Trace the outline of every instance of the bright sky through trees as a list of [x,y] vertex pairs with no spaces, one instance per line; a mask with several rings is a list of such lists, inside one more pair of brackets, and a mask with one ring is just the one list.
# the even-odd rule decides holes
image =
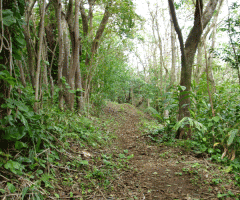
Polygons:
[[[145,19],[145,22],[143,30],[138,32],[137,35],[142,35],[145,39],[145,43],[148,36],[152,37],[151,19],[150,15],[149,10],[154,11],[158,7],[164,15],[163,18],[159,13],[158,17],[160,22],[160,33],[165,41],[166,39],[165,47],[165,51],[166,57],[170,52],[170,42],[168,42],[170,39],[168,33],[170,33],[170,18],[168,5],[168,1],[164,0],[135,0],[134,2],[136,5],[136,13]],[[191,5],[187,6],[182,6],[183,9],[178,9],[177,12],[180,27],[181,27],[184,39],[186,39],[187,36],[193,23],[193,19],[192,15],[194,7]],[[220,28],[228,16],[228,8],[235,0],[228,0],[224,1],[219,17],[218,21],[218,25]],[[218,32],[217,43],[217,47],[224,43],[228,43],[229,39],[227,33]],[[138,66],[140,72],[143,68],[142,64],[138,62],[138,60],[134,54],[129,54],[130,60],[135,68]],[[139,41],[135,41],[137,53],[143,57],[145,51],[146,53],[146,48],[139,44]],[[174,2],[180,2],[179,0]],[[178,46],[178,40],[177,43]]]

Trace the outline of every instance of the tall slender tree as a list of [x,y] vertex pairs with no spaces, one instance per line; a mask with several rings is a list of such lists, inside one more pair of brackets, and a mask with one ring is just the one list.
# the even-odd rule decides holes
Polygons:
[[38,110],[39,92],[40,88],[41,89],[39,85],[40,81],[41,65],[41,59],[43,43],[44,31],[44,24],[45,10],[46,4],[45,0],[41,1],[43,2],[39,2],[39,5],[41,9],[41,17],[39,31],[39,37],[37,57],[36,73],[35,84],[35,96],[34,111],[37,112]]
[[62,5],[61,0],[55,0],[54,2],[57,21],[58,27],[58,40],[59,50],[58,67],[58,85],[60,89],[59,94],[59,107],[62,111],[63,109],[64,102],[63,95],[63,87],[62,83],[63,71],[63,54],[64,50],[63,45],[63,38],[62,21],[62,16],[61,18],[62,12]]
[[[81,84],[80,69],[79,70],[76,68],[80,68],[79,62],[80,41],[81,39],[79,35],[79,14],[80,4],[80,0],[75,0],[75,15],[73,15],[73,0],[69,0],[68,10],[67,12],[66,19],[68,23],[69,27],[70,35],[72,46],[72,55],[73,53],[71,64],[69,75],[69,84],[71,88],[72,91],[76,89],[81,90]],[[70,97],[70,109],[74,111],[74,106],[75,94],[71,92]],[[75,87],[78,86],[78,88]],[[80,107],[80,105],[77,106]],[[77,85],[76,83],[77,80]]]
[[171,46],[172,60],[170,80],[170,85],[172,86],[176,81],[176,34],[174,28],[174,24],[172,18],[171,19]]
[[[181,76],[180,85],[185,87],[186,89],[180,91],[179,104],[179,116],[178,121],[186,117],[190,117],[190,98],[189,94],[191,86],[192,72],[192,68],[197,47],[204,29],[207,25],[211,19],[217,6],[218,0],[210,0],[206,6],[203,13],[203,0],[196,0],[195,9],[194,20],[194,24],[187,38],[185,44],[183,40],[182,32],[179,26],[174,5],[173,0],[168,0],[171,16],[173,20],[174,26],[179,38],[181,53]],[[180,128],[177,133],[177,138],[182,138],[187,131],[187,137],[191,137],[191,132],[188,125],[184,128]]]

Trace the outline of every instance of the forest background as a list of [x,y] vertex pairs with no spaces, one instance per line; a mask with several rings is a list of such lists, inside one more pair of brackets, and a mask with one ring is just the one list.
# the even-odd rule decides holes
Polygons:
[[[240,160],[239,155],[240,137],[240,97],[239,93],[240,85],[240,6],[238,2],[228,2],[223,0],[169,1],[146,1],[145,12],[149,15],[145,18],[135,11],[138,3],[130,0],[63,0],[0,0],[0,10],[1,32],[0,38],[1,136],[0,167],[7,169],[16,174],[21,175],[27,164],[33,169],[35,164],[34,155],[49,147],[54,137],[46,133],[50,132],[69,133],[75,128],[66,128],[60,122],[61,116],[78,116],[85,120],[93,116],[98,116],[108,101],[131,104],[151,114],[163,127],[154,133],[153,140],[157,140],[158,136],[162,134],[169,140],[184,139],[196,152],[209,154],[212,161],[223,163],[236,175],[236,184],[240,184]],[[14,160],[12,156],[16,155],[16,151],[23,151],[25,155]],[[224,13],[220,12],[224,6]],[[12,153],[7,152],[13,148]],[[79,129],[85,129],[79,125]]]

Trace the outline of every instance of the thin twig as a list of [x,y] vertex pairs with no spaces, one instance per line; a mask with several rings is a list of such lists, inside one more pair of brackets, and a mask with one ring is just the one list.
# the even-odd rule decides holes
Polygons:
[[9,179],[4,176],[0,174],[1,177],[9,181],[11,180]]
[[36,155],[36,159],[38,157],[45,152],[49,150],[49,148]]
[[91,180],[90,179],[91,182],[98,190],[102,195],[105,200],[106,198],[103,193],[100,189],[98,185],[97,187],[94,182]]

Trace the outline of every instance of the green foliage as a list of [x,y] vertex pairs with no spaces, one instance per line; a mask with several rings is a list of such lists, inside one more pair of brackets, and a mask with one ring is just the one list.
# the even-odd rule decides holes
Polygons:
[[21,54],[22,56],[22,51],[21,53],[20,49],[24,48],[26,44],[23,32],[23,27],[22,27],[25,22],[23,19],[24,9],[25,5],[25,1],[21,0],[17,0],[16,2],[12,2],[7,6],[12,9],[8,9],[2,10],[2,14],[3,20],[4,29],[8,29],[9,33],[11,33],[12,47],[13,58],[17,60],[21,60],[22,59]]
[[[239,118],[240,108],[239,104],[240,100],[239,96],[240,86],[236,84],[223,83],[223,84],[216,87],[217,92],[212,96],[214,106],[215,116],[212,116],[211,107],[209,103],[208,94],[206,88],[206,82],[202,80],[197,87],[194,88],[196,91],[189,94],[192,102],[190,112],[192,117],[186,117],[177,123],[175,115],[177,107],[174,107],[173,112],[169,112],[169,120],[165,120],[165,126],[151,131],[148,136],[155,142],[168,143],[174,144],[173,142],[199,155],[203,156],[209,154],[211,161],[219,162],[229,167],[230,172],[235,173],[236,184],[240,184],[240,178],[239,174],[240,168],[240,153],[239,149],[240,145],[240,123]],[[175,141],[175,134],[178,129],[187,125],[190,129],[193,137],[189,140]],[[176,99],[177,95],[175,93],[175,98],[170,98],[174,92],[166,99],[166,101],[178,103]],[[172,108],[168,107],[169,111]]]
[[239,74],[240,66],[240,19],[239,10],[240,6],[237,2],[233,2],[231,6],[229,6],[228,11],[229,9],[229,14],[228,18],[225,22],[224,26],[220,28],[220,30],[227,33],[229,38],[229,43],[224,46],[224,48],[220,49],[220,52],[216,52],[216,55],[226,62],[230,63],[231,67],[237,70]]
[[[51,182],[55,181],[55,174],[54,170],[49,173],[44,173],[44,170],[50,165],[62,166],[59,162],[61,153],[61,157],[67,157],[66,149],[70,150],[71,144],[75,142],[81,147],[90,145],[96,148],[103,144],[107,144],[109,137],[93,125],[93,121],[92,120],[69,111],[65,112],[60,111],[57,107],[51,105],[51,109],[46,107],[38,114],[33,111],[32,106],[34,102],[34,96],[33,92],[29,87],[23,88],[17,82],[17,85],[13,87],[11,98],[6,99],[5,103],[1,105],[1,108],[11,110],[10,115],[5,116],[0,121],[1,137],[0,162],[0,167],[4,168],[4,170],[27,179],[27,177],[33,178],[37,177],[38,180],[35,184],[28,188],[23,188],[22,193],[23,198],[30,195],[27,193],[32,193],[35,199],[44,199],[46,194],[39,193],[39,188],[42,184],[47,189],[53,189],[54,187]],[[68,167],[76,169],[90,166],[88,160],[79,159],[72,162],[68,162]],[[6,184],[10,192],[14,193],[18,188],[11,183]],[[22,88],[22,93],[19,94],[16,88]],[[2,76],[1,79],[7,79],[7,76]],[[6,153],[10,148],[12,152]]]
[[162,120],[162,118],[160,114],[159,114],[157,110],[151,107],[149,107],[145,109],[144,112],[149,114],[160,121]]
[[15,162],[15,161],[10,160],[4,165],[5,169],[9,169],[11,171],[15,174],[22,175],[22,171],[23,171],[25,167],[21,164],[19,162]]
[[165,143],[169,144],[173,142],[175,142],[175,132],[171,131],[170,133],[168,130],[170,125],[164,127],[157,129],[156,129],[152,131],[150,131],[149,136],[149,138],[158,143]]
[[128,47],[122,43],[118,37],[114,36],[112,37],[106,38],[104,43],[100,47],[99,52],[99,57],[97,62],[98,64],[95,71],[95,75],[93,78],[92,82],[94,86],[91,96],[91,101],[94,105],[100,109],[104,106],[105,99],[108,99],[112,101],[116,101],[120,100],[125,103],[125,95],[129,92],[131,79],[130,75],[130,71],[126,63],[127,56],[122,52]]
[[8,9],[6,10],[4,10],[2,11],[3,23],[5,26],[10,26],[15,23],[16,23],[16,19],[15,19],[12,11]]
[[10,192],[13,193],[16,191],[16,187],[11,183],[8,182],[7,185]]
[[[211,160],[222,163],[226,165],[225,173],[235,173],[236,184],[240,184],[240,161],[239,157],[240,153],[240,111],[239,86],[230,84],[230,80],[217,87],[217,91],[213,96],[215,115],[212,115],[206,88],[206,81],[201,79],[199,85],[193,83],[192,91],[188,93],[192,103],[190,111],[192,117],[186,117],[177,123],[179,91],[184,91],[186,87],[180,86],[169,88],[163,93],[166,82],[160,90],[158,74],[155,77],[156,70],[151,69],[145,73],[141,72],[137,74],[129,67],[126,52],[130,53],[134,44],[130,42],[130,38],[134,38],[134,26],[139,17],[135,14],[133,2],[129,0],[116,0],[110,11],[114,16],[106,31],[101,39],[101,44],[91,64],[91,70],[84,64],[90,53],[91,39],[86,37],[81,40],[82,49],[80,61],[82,77],[90,79],[90,103],[86,107],[92,114],[94,109],[99,114],[105,105],[106,99],[113,101],[124,102],[130,101],[131,90],[136,104],[139,99],[148,100],[152,106],[144,110],[160,122],[163,127],[152,130],[147,134],[150,139],[158,143],[171,144],[175,143],[201,155],[209,154]],[[0,64],[0,81],[5,83],[7,87],[11,86],[10,97],[1,102],[1,109],[9,114],[0,118],[0,166],[7,175],[21,177],[26,183],[35,179],[35,183],[21,189],[22,199],[30,198],[29,194],[32,194],[33,199],[47,199],[47,190],[56,190],[52,182],[57,181],[55,177],[59,174],[63,181],[63,185],[73,186],[75,177],[71,177],[66,172],[63,176],[60,172],[64,169],[78,171],[85,170],[84,178],[89,180],[98,180],[106,189],[111,181],[111,174],[118,169],[126,167],[130,159],[134,157],[127,149],[117,155],[116,161],[112,160],[114,156],[105,154],[97,158],[96,164],[93,158],[88,160],[80,156],[71,157],[70,152],[81,155],[81,148],[96,148],[109,143],[109,134],[105,133],[95,126],[97,119],[93,120],[68,110],[62,111],[57,108],[60,88],[54,87],[55,92],[52,102],[48,101],[49,96],[48,91],[43,94],[41,104],[43,108],[36,114],[32,108],[35,102],[34,91],[29,82],[25,88],[19,83],[19,70],[15,61],[19,60],[26,61],[26,43],[23,33],[25,0],[10,1],[10,8],[2,11],[3,30],[8,32],[12,42],[13,64],[14,79],[10,74],[7,64]],[[231,8],[233,14],[228,20],[224,31],[228,31],[232,38],[231,45],[236,51],[233,56],[233,48],[226,47],[223,52],[222,59],[230,63],[236,70],[239,66],[239,14],[235,11],[240,7],[235,3]],[[179,141],[175,139],[176,130],[188,124],[192,134],[191,140]],[[6,183],[6,189],[0,189],[1,194],[8,192],[14,193],[18,192],[16,181]],[[48,25],[57,23],[53,6],[49,6],[49,16],[44,23]],[[57,46],[53,62],[52,71],[53,79],[57,80],[57,59],[59,51]],[[36,28],[30,20],[30,30],[39,28],[39,7],[33,7],[36,18]],[[102,14],[93,17],[93,33],[101,21]],[[84,91],[71,90],[66,78],[62,78],[63,86],[73,94]],[[86,183],[81,183],[82,195],[91,190]],[[54,36],[53,40],[57,41],[57,29],[53,24],[52,31]],[[38,41],[36,32],[31,32],[31,41]],[[219,184],[221,179],[213,179],[212,184]],[[230,191],[228,194],[219,194],[219,198],[231,195]],[[41,64],[49,65],[50,61],[42,60]],[[60,195],[54,191],[55,198],[59,199]],[[181,1],[176,7],[181,7],[185,1]],[[97,1],[97,3],[108,3],[108,1]],[[37,48],[38,44],[33,43],[33,48]],[[70,196],[72,199],[74,193],[70,192]],[[161,157],[167,157],[165,152]],[[143,39],[138,34],[139,40]],[[167,111],[167,116],[162,115]],[[25,74],[28,82],[29,77]]]
[[[16,83],[16,79],[14,79],[11,75],[10,77],[10,73],[6,70],[4,70],[0,72],[0,80],[6,81],[7,83],[14,86]],[[6,68],[6,66],[2,65],[3,68]]]
[[116,32],[122,37],[123,36],[130,38],[134,38],[134,31],[135,23],[136,21],[141,19],[135,12],[135,7],[132,0],[122,0],[120,1],[115,1],[115,5],[111,8],[112,13],[116,14],[116,18],[115,16],[114,21],[112,24],[113,26],[111,27],[115,30],[113,31]]

